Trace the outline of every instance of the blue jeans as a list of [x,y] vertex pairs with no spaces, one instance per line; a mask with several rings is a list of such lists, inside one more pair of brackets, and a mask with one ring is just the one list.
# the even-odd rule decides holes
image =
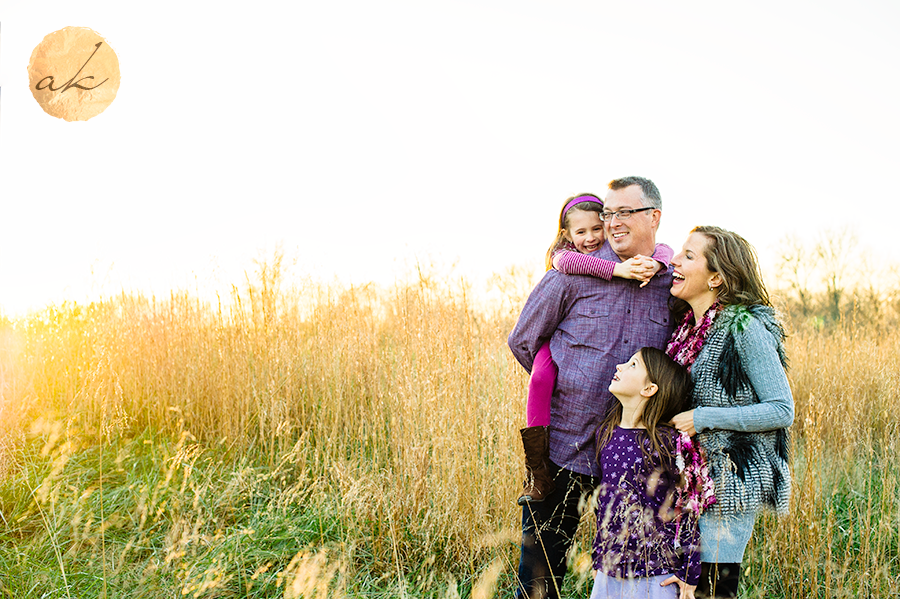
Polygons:
[[580,509],[587,505],[586,499],[599,483],[599,478],[574,472],[561,468],[550,461],[550,471],[556,485],[555,491],[541,503],[531,503],[523,507],[521,552],[516,597],[520,599],[557,599],[567,568],[566,558],[575,536],[582,514]]

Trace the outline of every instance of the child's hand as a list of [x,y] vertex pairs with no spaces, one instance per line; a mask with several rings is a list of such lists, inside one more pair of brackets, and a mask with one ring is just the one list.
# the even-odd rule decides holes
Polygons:
[[677,583],[679,587],[679,599],[695,599],[694,589],[695,591],[697,585],[690,585],[676,577],[674,574],[659,584],[662,586],[666,586],[670,584]]
[[646,286],[652,278],[661,269],[661,264],[656,260],[651,257],[640,255],[638,255],[631,259],[637,261],[636,272],[635,278],[642,281],[641,287]]
[[660,263],[653,258],[641,255],[637,256],[617,264],[614,269],[614,275],[622,278],[638,280],[642,281],[641,287],[644,287],[658,271],[661,267]]
[[565,251],[560,251],[555,254],[552,258],[551,262],[553,269],[558,270],[560,269],[558,267],[560,258],[567,252],[567,250]]

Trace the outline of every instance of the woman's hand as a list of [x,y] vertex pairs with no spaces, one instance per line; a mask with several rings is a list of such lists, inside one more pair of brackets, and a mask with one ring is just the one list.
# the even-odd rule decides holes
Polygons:
[[679,587],[679,599],[695,599],[694,589],[695,591],[697,585],[690,585],[676,577],[674,574],[659,584],[662,586],[666,586],[670,584],[677,583]]
[[685,433],[692,438],[697,432],[694,426],[694,417],[693,419],[694,410],[680,413],[676,415],[671,419],[670,424],[671,424],[680,431]]

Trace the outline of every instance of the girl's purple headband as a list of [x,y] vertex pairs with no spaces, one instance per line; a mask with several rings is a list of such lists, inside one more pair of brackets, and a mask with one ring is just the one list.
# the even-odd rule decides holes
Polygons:
[[591,202],[598,203],[602,208],[604,204],[600,199],[595,196],[591,195],[582,195],[574,198],[566,204],[562,214],[564,219],[566,214],[571,208],[577,204],[584,202]]

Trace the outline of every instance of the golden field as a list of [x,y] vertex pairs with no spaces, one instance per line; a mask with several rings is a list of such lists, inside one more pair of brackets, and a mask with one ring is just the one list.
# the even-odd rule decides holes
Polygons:
[[[526,376],[506,348],[506,338],[533,281],[513,274],[498,278],[489,301],[462,281],[451,283],[424,275],[390,289],[309,284],[286,288],[277,263],[262,266],[255,282],[220,303],[205,303],[185,293],[159,299],[126,294],[87,305],[63,304],[22,319],[0,321],[0,515],[0,597],[507,597],[513,594],[520,512],[515,503],[523,465],[517,431],[523,423]],[[900,500],[898,417],[900,410],[900,334],[891,302],[872,296],[879,313],[850,308],[838,319],[794,317],[788,345],[797,416],[794,426],[794,490],[790,516],[759,522],[745,563],[744,594],[749,597],[897,597]],[[591,583],[589,548],[592,522],[587,514],[564,595],[587,598]]]

